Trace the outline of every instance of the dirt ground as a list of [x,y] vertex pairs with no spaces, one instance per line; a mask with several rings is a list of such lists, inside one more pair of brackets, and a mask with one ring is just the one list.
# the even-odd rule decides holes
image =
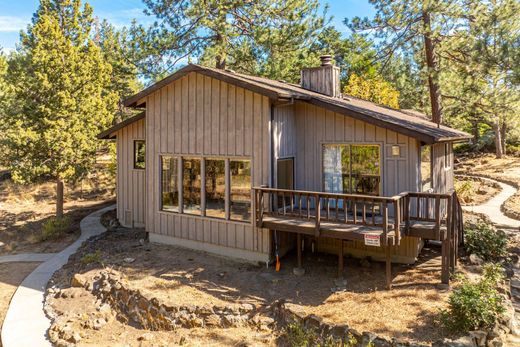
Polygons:
[[60,251],[75,240],[79,234],[79,222],[85,216],[109,203],[113,203],[114,195],[113,190],[114,184],[113,180],[107,173],[106,164],[100,164],[96,172],[75,186],[67,185],[65,189],[65,198],[64,211],[71,223],[66,233],[57,239],[42,241],[41,232],[43,223],[55,214],[55,182],[46,182],[24,186],[15,184],[9,179],[0,181],[0,255],[33,252],[47,253]]
[[[520,187],[520,157],[506,156],[498,160],[493,154],[479,154],[477,155],[458,156],[455,165],[455,173],[476,174],[485,176],[516,185],[518,187]],[[504,211],[512,218],[520,219],[520,191],[504,203]]]
[[[292,272],[296,264],[295,254],[289,254],[283,258],[281,271],[277,273],[272,267],[249,265],[203,253],[170,246],[149,244],[141,245],[139,239],[145,237],[142,231],[120,228],[81,249],[62,270],[55,274],[54,281],[60,287],[68,287],[73,274],[78,272],[93,276],[106,266],[126,274],[131,285],[169,305],[228,305],[236,303],[253,303],[259,305],[267,305],[277,299],[282,299],[302,306],[306,313],[321,316],[324,320],[348,325],[360,331],[370,331],[374,333],[420,343],[429,343],[445,336],[436,321],[439,310],[446,307],[450,290],[440,285],[440,249],[433,245],[426,246],[419,260],[414,266],[393,264],[393,290],[385,291],[385,277],[384,264],[376,262],[361,263],[358,259],[346,258],[344,276],[347,280],[346,291],[334,292],[337,269],[337,257],[309,252],[304,253],[305,276],[296,277]],[[234,345],[241,333],[254,345],[272,345],[277,343],[275,338],[265,340],[265,336],[260,332],[246,328],[240,328],[238,332],[227,329],[199,329],[181,330],[174,338],[179,339],[182,335],[187,345]],[[82,331],[88,337],[81,343],[96,343],[110,345],[129,343],[138,346],[138,340],[147,331],[134,328],[127,329],[116,321],[108,325],[112,342],[106,343],[105,327],[98,332]],[[88,264],[81,261],[85,254],[97,254],[99,262]],[[71,310],[71,301],[54,304],[61,311]],[[154,341],[163,341],[168,334],[152,332]],[[221,339],[231,339],[236,338],[224,344]]]
[[[29,263],[17,262],[15,263],[6,263],[0,264],[0,333],[1,331],[1,326],[5,317],[11,298],[19,285],[27,275],[33,271],[40,263]],[[2,346],[1,339],[0,341],[0,347]]]

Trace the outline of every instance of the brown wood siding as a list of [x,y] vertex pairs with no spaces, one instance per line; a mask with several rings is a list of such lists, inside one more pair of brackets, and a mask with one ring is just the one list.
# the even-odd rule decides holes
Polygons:
[[[268,98],[207,76],[192,72],[149,95],[146,101],[147,108],[146,127],[148,141],[147,146],[147,186],[146,193],[148,205],[146,229],[151,233],[226,247],[247,251],[264,254],[266,260],[271,252],[269,230],[254,228],[251,223],[236,222],[160,211],[160,155],[195,156],[210,156],[251,159],[253,185],[267,184],[269,180],[269,133],[270,103]],[[228,255],[233,256],[232,250]]]
[[[433,187],[435,192],[444,193],[454,188],[454,164],[453,147],[452,143],[439,143],[432,146],[432,171]],[[447,155],[445,155],[446,146],[448,151]]]
[[[297,101],[293,106],[275,110],[275,123],[273,127],[279,141],[275,141],[275,148],[277,155],[294,152],[295,160],[295,189],[322,191],[322,143],[371,143],[381,145],[382,177],[382,195],[391,196],[404,191],[419,191],[419,142],[414,138],[408,137],[389,130],[312,105]],[[393,260],[401,262],[413,262],[417,256],[421,246],[420,238],[403,237],[400,246],[393,250]],[[359,242],[345,243],[345,254],[349,253],[358,256],[364,254],[376,257],[385,255],[383,248],[365,246]],[[337,240],[319,240],[319,251],[337,252]],[[393,145],[399,145],[401,154],[397,157],[390,155]],[[290,124],[294,126],[294,130],[290,128]]]
[[[142,119],[121,129],[116,132],[117,155],[117,187],[116,191],[117,197],[117,212],[118,218],[121,224],[126,227],[145,227],[145,170],[139,169],[134,169],[134,140],[145,140],[145,120]],[[128,222],[125,217],[130,213],[130,221]]]

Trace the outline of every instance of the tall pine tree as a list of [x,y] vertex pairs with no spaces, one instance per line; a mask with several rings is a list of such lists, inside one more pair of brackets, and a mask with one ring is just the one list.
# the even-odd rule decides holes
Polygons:
[[55,180],[57,184],[57,216],[61,217],[63,213],[63,182],[80,179],[89,171],[95,162],[98,145],[95,135],[110,123],[117,108],[117,94],[108,90],[111,74],[111,66],[104,61],[102,52],[91,39],[91,29],[93,25],[92,8],[86,3],[82,8],[80,0],[42,0],[27,31],[22,34],[21,43],[9,63],[8,81],[14,88],[14,105],[6,122],[1,125],[3,129],[2,146],[5,150],[1,159],[10,170],[15,181],[25,183],[42,178]]
[[188,58],[200,58],[201,63],[222,69],[228,68],[281,78],[294,75],[294,71],[300,62],[306,59],[309,52],[306,48],[312,44],[327,21],[319,12],[319,0],[274,0],[268,1],[244,0],[143,0],[148,8],[146,13],[155,16],[158,20],[150,29],[134,24],[131,29],[134,40],[135,58],[147,75],[156,78],[166,72],[170,72],[178,62]]

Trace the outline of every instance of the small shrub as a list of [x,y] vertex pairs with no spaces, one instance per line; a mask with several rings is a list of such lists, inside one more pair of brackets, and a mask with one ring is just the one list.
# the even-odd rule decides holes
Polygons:
[[460,286],[455,289],[449,298],[449,309],[440,311],[440,321],[442,325],[450,331],[459,332],[466,332],[479,329],[492,327],[498,318],[505,310],[502,297],[497,290],[497,286],[504,277],[502,268],[498,265],[492,264],[487,264],[484,268],[484,272],[482,278],[476,283],[470,282],[467,278],[463,280]]
[[454,185],[458,196],[460,200],[464,203],[468,203],[473,201],[474,199],[475,194],[476,190],[475,186],[475,182],[471,180],[457,180]]
[[55,217],[51,217],[43,223],[42,228],[42,233],[41,237],[42,241],[59,238],[69,230],[71,224],[68,217],[57,218]]
[[482,222],[467,224],[465,227],[465,248],[468,253],[473,253],[486,260],[499,260],[507,255],[507,236],[502,232],[497,232],[492,225]]
[[81,259],[81,263],[85,264],[86,265],[93,263],[100,263],[101,261],[101,252],[100,250],[97,250],[93,253],[88,253],[84,255]]
[[290,323],[284,330],[284,334],[288,346],[301,347],[347,347],[356,345],[357,343],[356,339],[350,334],[348,336],[348,341],[344,343],[341,339],[330,336],[324,337],[319,335],[315,329],[310,328],[306,328],[300,324],[296,323]]

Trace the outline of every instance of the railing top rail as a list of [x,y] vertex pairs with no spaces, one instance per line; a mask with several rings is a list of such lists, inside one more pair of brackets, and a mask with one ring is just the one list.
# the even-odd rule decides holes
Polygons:
[[427,197],[436,198],[434,197],[446,198],[446,199],[452,196],[453,193],[439,193],[421,192],[407,192],[407,196],[408,195],[412,197]]
[[314,195],[319,195],[320,197],[331,198],[337,198],[356,199],[369,201],[382,202],[391,202],[396,201],[404,197],[403,193],[390,197],[353,194],[333,193],[313,191],[297,190],[292,190],[275,188],[261,187],[253,187],[253,189],[266,192],[270,192],[291,194]]

